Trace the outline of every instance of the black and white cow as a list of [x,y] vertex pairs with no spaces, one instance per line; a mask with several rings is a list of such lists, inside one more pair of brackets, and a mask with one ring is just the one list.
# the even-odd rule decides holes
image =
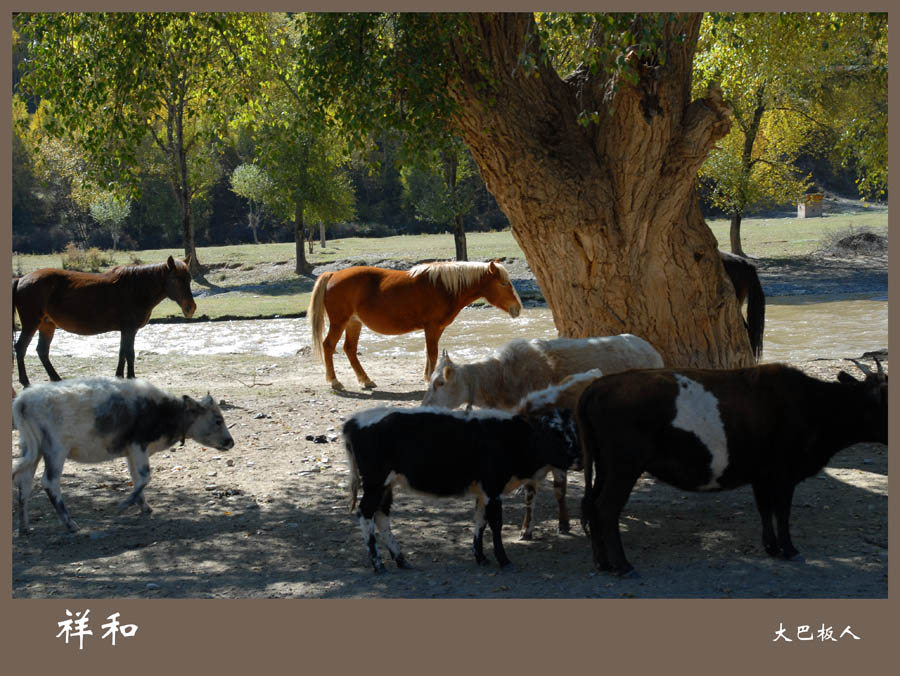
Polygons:
[[62,501],[59,481],[66,458],[91,463],[126,457],[133,482],[134,490],[119,506],[120,511],[136,502],[145,514],[151,511],[142,494],[150,479],[149,456],[188,438],[220,450],[230,449],[234,444],[220,411],[210,395],[197,402],[188,396],[178,397],[165,393],[146,381],[99,377],[67,380],[28,387],[13,402],[13,420],[20,436],[21,459],[12,474],[18,491],[19,534],[28,533],[27,503],[38,461],[44,459],[43,486],[61,521],[71,533],[78,529]]
[[504,411],[484,410],[468,413],[435,408],[378,408],[357,413],[344,423],[343,432],[350,471],[351,512],[355,510],[360,484],[364,493],[356,510],[371,563],[377,573],[384,569],[376,543],[376,526],[395,563],[402,568],[410,567],[390,531],[389,516],[395,482],[414,491],[438,497],[476,495],[473,553],[478,564],[486,564],[482,542],[486,521],[492,531],[494,554],[501,568],[510,564],[501,540],[502,513],[501,496],[521,483],[532,483],[546,475],[550,467],[567,468],[580,451],[570,421],[571,411],[543,412],[532,416],[516,415]]
[[624,554],[619,531],[619,516],[639,476],[645,471],[673,486],[690,491],[715,491],[751,484],[761,518],[765,552],[787,559],[801,559],[789,534],[789,516],[794,489],[800,481],[819,472],[835,453],[852,444],[863,441],[888,443],[887,378],[879,362],[877,374],[859,364],[866,376],[862,382],[842,371],[835,382],[823,382],[787,365],[775,364],[732,370],[667,369],[635,371],[609,375],[594,381],[582,394],[576,410],[576,422],[584,454],[585,494],[582,503],[582,520],[589,527],[595,566],[623,575],[634,571]]

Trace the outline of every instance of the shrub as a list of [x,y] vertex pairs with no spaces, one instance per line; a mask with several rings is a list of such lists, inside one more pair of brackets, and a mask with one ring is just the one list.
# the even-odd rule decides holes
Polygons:
[[112,256],[103,252],[94,246],[86,251],[79,249],[74,243],[68,242],[62,255],[62,265],[63,269],[72,270],[97,272],[102,268],[107,267],[114,264],[115,262]]

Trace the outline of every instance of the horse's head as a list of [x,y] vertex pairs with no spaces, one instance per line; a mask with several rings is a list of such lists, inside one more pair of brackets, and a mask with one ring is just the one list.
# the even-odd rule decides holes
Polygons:
[[179,304],[185,317],[191,318],[196,310],[196,304],[193,298],[190,287],[191,279],[189,268],[191,257],[189,254],[184,260],[176,260],[170,255],[166,263],[166,293],[167,297]]
[[483,296],[490,304],[509,313],[512,318],[518,317],[522,309],[522,303],[512,284],[507,270],[500,264],[495,261],[490,261],[483,289]]

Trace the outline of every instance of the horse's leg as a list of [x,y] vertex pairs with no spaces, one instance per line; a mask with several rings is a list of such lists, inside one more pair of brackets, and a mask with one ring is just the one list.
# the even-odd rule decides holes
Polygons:
[[55,370],[50,361],[49,356],[49,348],[56,330],[56,325],[49,321],[43,320],[38,328],[39,336],[37,348],[37,353],[51,381],[59,381],[62,379]]
[[343,350],[347,357],[354,371],[361,386],[365,388],[375,388],[376,384],[370,379],[359,361],[357,354],[358,342],[362,327],[362,322],[355,317],[350,319],[346,326],[343,346]]
[[322,355],[326,370],[326,380],[334,390],[343,390],[344,388],[340,381],[336,378],[333,361],[333,356],[340,337],[343,332],[348,320],[344,318],[341,322],[335,317],[329,316],[329,329],[327,334],[322,343]]
[[426,352],[426,361],[424,377],[426,382],[430,381],[431,376],[437,363],[438,357],[438,343],[444,329],[444,326],[425,326]]
[[15,344],[15,351],[19,381],[23,387],[28,387],[30,383],[26,373],[24,358],[28,347],[37,329],[38,322],[30,323],[23,319],[20,313],[20,319],[22,326],[19,336]]
[[136,334],[136,330],[126,329],[123,328],[121,332],[120,347],[117,367],[115,375],[120,378],[124,376],[126,362],[127,364],[127,377],[132,379],[135,378],[134,365],[134,342]]

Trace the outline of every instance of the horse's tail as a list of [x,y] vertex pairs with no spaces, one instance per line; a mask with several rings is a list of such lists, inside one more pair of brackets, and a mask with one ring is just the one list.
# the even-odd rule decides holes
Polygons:
[[765,316],[765,295],[755,266],[752,266],[747,299],[747,330],[753,352],[757,361],[761,359],[763,348],[763,339]]
[[758,362],[762,354],[765,311],[765,298],[759,278],[756,266],[744,257],[720,251],[721,257],[725,271],[732,282],[739,304],[747,300],[747,319],[745,323],[749,340],[755,358]]
[[325,314],[325,296],[327,283],[333,273],[331,272],[324,272],[318,278],[313,289],[307,313],[307,318],[311,327],[312,335],[312,349],[314,357],[319,360],[324,360],[323,341]]

